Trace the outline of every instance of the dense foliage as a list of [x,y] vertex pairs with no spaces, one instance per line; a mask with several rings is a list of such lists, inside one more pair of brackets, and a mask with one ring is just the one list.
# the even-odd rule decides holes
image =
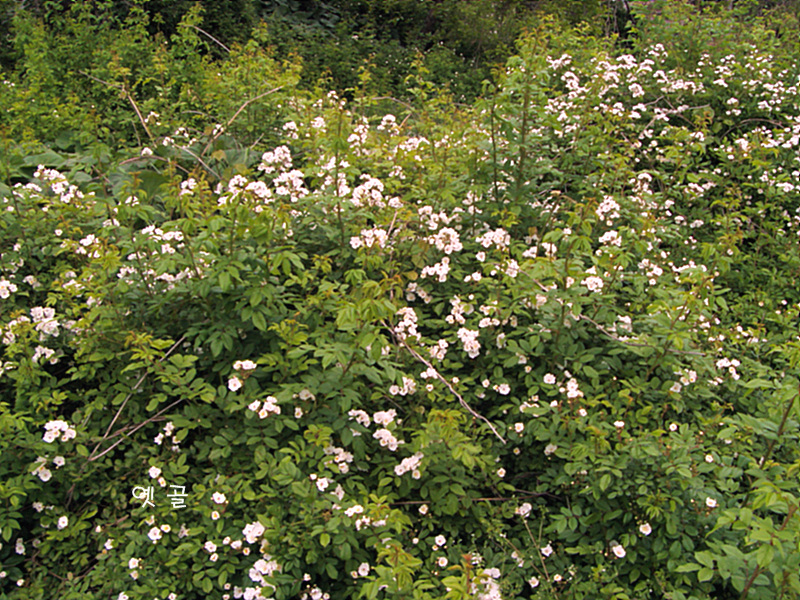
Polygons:
[[[767,599],[800,597],[799,371],[800,265],[800,76],[794,39],[779,36],[768,19],[743,26],[733,12],[699,13],[687,4],[663,2],[637,6],[637,40],[631,49],[547,19],[518,39],[516,50],[473,106],[457,106],[420,58],[408,66],[405,100],[379,95],[365,72],[349,98],[329,90],[300,91],[300,61],[279,61],[263,27],[219,61],[195,52],[204,43],[200,13],[188,12],[169,43],[153,47],[144,13],[129,15],[126,28],[105,30],[98,57],[68,51],[65,40],[81,40],[88,13],[63,19],[61,37],[49,37],[41,20],[17,21],[25,74],[3,84],[0,239],[0,583],[8,598],[349,598],[479,599],[572,598]],[[58,61],[84,78],[65,80],[51,70]]]

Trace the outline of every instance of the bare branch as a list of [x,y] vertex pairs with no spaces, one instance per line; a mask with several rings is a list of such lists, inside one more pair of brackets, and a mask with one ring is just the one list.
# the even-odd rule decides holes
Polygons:
[[[97,444],[90,455],[87,460],[92,461],[102,456],[121,442],[120,440],[114,444],[108,449],[96,457],[95,453],[105,440],[109,438],[111,430],[124,409],[128,401],[139,388],[148,374],[146,371],[138,380],[123,401],[120,407],[108,427],[106,432],[101,440]],[[163,362],[186,338],[185,334],[159,359],[159,363]],[[120,433],[119,431],[112,436],[115,437]],[[136,431],[138,427],[131,432]]]
[[[594,325],[599,331],[608,337],[624,345],[634,347],[646,347],[654,349],[658,349],[655,345],[630,342],[616,336],[607,330],[601,325],[586,315],[580,315],[580,319],[587,321]],[[680,354],[700,356],[705,356],[705,352],[695,351],[684,351],[672,349],[668,349],[668,352],[675,354]]]
[[436,373],[436,377],[445,384],[450,391],[459,401],[462,407],[475,417],[485,422],[498,439],[504,444],[507,443],[491,422],[485,417],[476,412],[453,387],[450,382],[446,379],[434,368],[432,364],[423,357],[412,348],[401,338],[395,336],[398,340],[410,353],[414,357]]

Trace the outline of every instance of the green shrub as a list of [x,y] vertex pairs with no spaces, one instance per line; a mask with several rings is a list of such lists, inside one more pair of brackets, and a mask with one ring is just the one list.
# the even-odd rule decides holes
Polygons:
[[[798,235],[798,73],[759,49],[773,47],[764,28],[750,33],[764,45],[748,47],[733,39],[730,52],[702,56],[690,71],[662,45],[617,55],[609,42],[561,29],[548,20],[528,35],[476,107],[459,109],[426,78],[424,57],[418,57],[407,83],[412,102],[287,93],[278,107],[227,118],[225,133],[210,128],[101,163],[81,152],[36,151],[8,143],[0,227],[0,391],[0,538],[0,569],[9,598],[373,598],[453,599],[489,598],[797,598],[800,524],[798,479]],[[209,82],[205,70],[187,87],[224,115],[262,90],[243,91],[228,83],[248,76],[297,81],[255,43],[232,50],[229,73]],[[256,132],[280,137],[261,154]],[[183,489],[183,507],[167,495]]]

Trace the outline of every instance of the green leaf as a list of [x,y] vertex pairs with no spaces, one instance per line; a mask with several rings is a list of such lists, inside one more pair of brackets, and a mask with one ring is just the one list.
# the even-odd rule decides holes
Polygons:
[[758,566],[763,569],[767,567],[771,564],[774,557],[775,551],[774,547],[770,544],[764,544],[757,550],[756,555],[756,559]]
[[699,551],[694,554],[695,558],[700,564],[712,569],[714,568],[714,557],[710,552],[706,551]]
[[327,533],[321,533],[320,538],[319,537],[320,543],[323,547],[327,547],[329,545],[331,538],[329,534]]
[[231,279],[230,275],[227,271],[223,271],[219,274],[218,279],[220,287],[223,292],[227,292],[231,287]]
[[255,310],[252,315],[252,322],[255,327],[261,331],[267,331],[267,325],[266,320],[262,312]]
[[704,567],[698,571],[697,576],[699,582],[705,582],[711,580],[715,572],[711,568]]

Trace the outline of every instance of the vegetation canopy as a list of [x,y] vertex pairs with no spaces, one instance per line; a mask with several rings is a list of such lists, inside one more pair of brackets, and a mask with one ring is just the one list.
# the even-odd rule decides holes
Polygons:
[[352,87],[331,91],[332,78],[305,81],[308,56],[280,52],[267,20],[239,40],[218,39],[196,7],[183,14],[169,37],[154,33],[146,2],[128,2],[128,12],[100,20],[88,3],[42,3],[50,17],[13,11],[15,60],[0,86],[0,366],[0,582],[3,597],[18,599],[349,599],[479,600],[567,599],[788,599],[800,597],[800,443],[800,291],[800,75],[791,5],[775,14],[753,4],[702,8],[679,2],[632,2],[628,42],[603,34],[609,17],[582,25],[537,14],[470,104],[458,86],[442,87],[428,53],[420,52],[396,70],[363,63]]

